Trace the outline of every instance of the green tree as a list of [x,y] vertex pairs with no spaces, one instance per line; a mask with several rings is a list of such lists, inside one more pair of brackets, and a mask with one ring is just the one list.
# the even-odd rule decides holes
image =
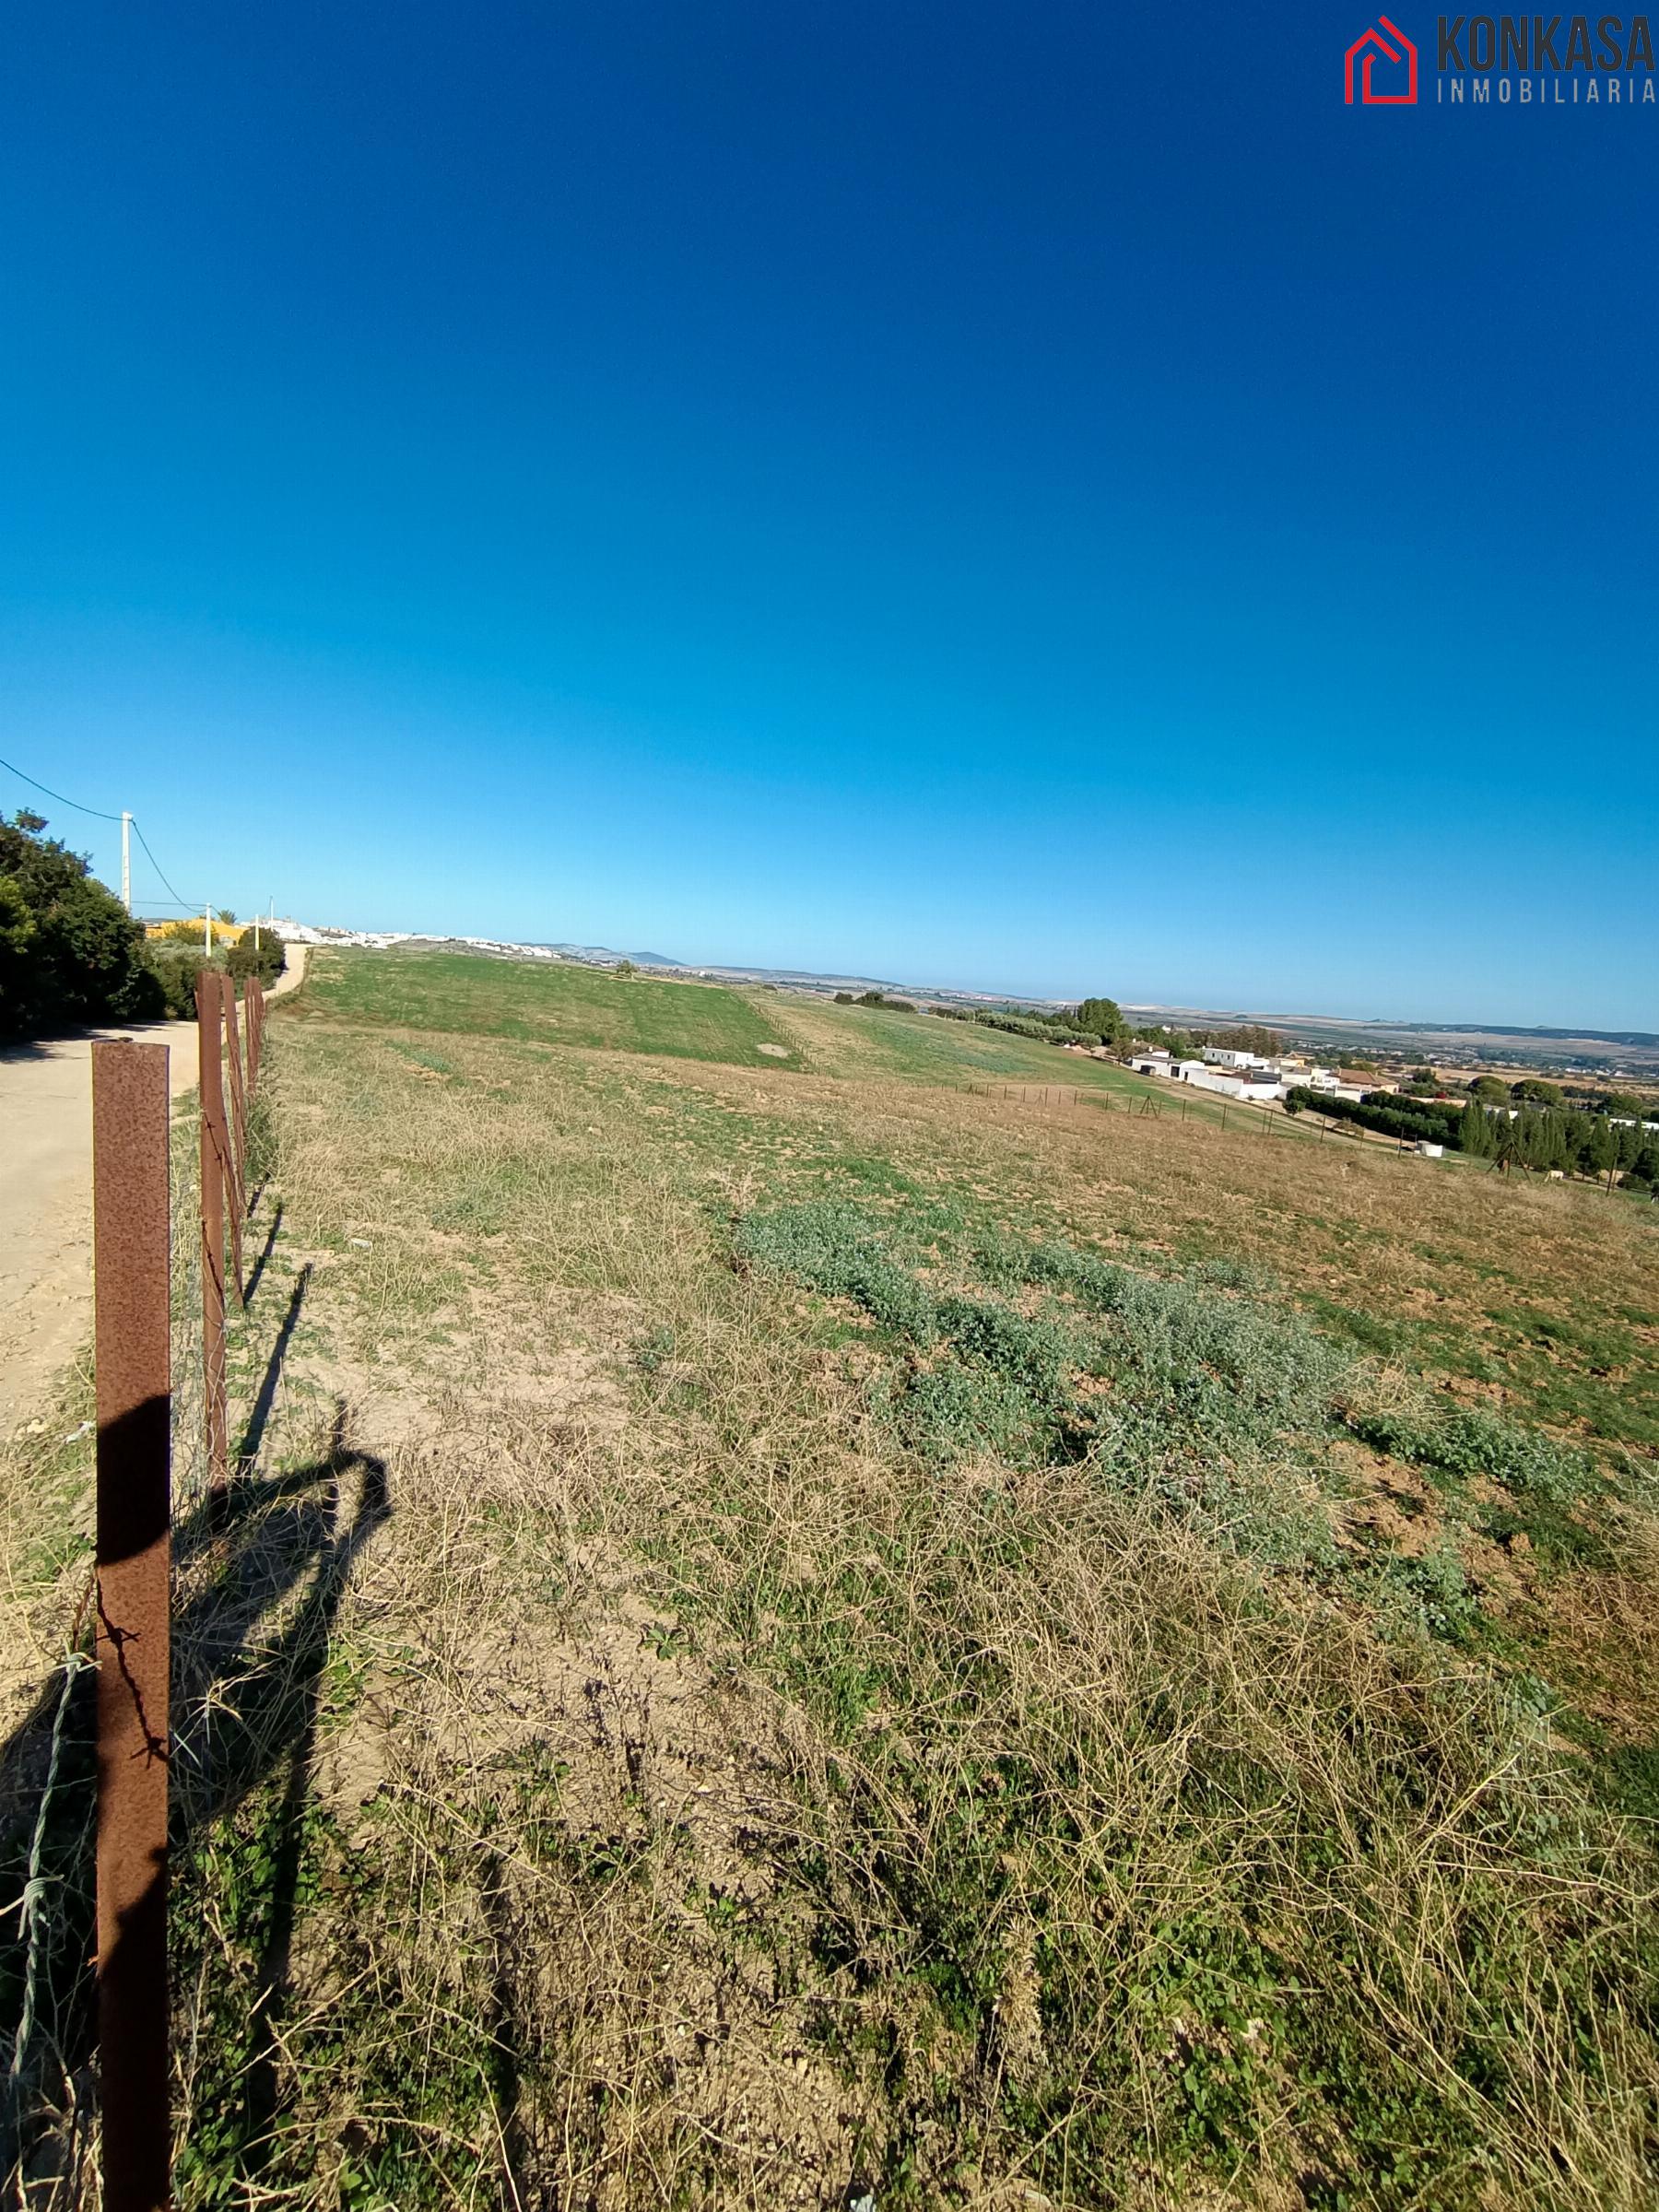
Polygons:
[[1135,1040],[1147,1048],[1167,1050],[1175,1060],[1197,1056],[1202,1045],[1209,1040],[1206,1033],[1194,1033],[1155,1026],[1135,1032]]
[[1589,1119],[1578,1149],[1578,1164],[1582,1171],[1592,1176],[1604,1176],[1617,1164],[1618,1150],[1615,1132],[1604,1116]]
[[1224,1029],[1206,1041],[1223,1048],[1252,1053],[1265,1058],[1276,1058],[1285,1050],[1284,1040],[1279,1033],[1263,1026],[1247,1024]]
[[1089,997],[1080,1002],[1072,1019],[1077,1029],[1097,1033],[1105,1044],[1115,1047],[1128,1041],[1130,1031],[1119,1004],[1110,997]]
[[1511,1095],[1517,1103],[1529,1103],[1559,1107],[1564,1103],[1563,1094],[1559,1087],[1538,1078],[1524,1078],[1512,1085]]
[[1499,1078],[1489,1075],[1481,1075],[1474,1079],[1468,1087],[1472,1097],[1485,1104],[1494,1106],[1507,1106],[1510,1100],[1510,1088]]
[[107,1020],[147,1018],[162,1011],[159,988],[145,957],[143,931],[105,887],[91,877],[87,860],[43,835],[45,818],[22,811],[8,820],[0,817],[0,1035],[29,1038],[55,1029]]
[[1569,1158],[1561,1116],[1527,1108],[1524,1110],[1516,1124],[1519,1163],[1535,1171],[1567,1168]]
[[21,885],[13,877],[0,874],[0,1006],[4,1005],[7,976],[24,972],[37,933],[34,914]]
[[1646,1134],[1638,1123],[1615,1126],[1609,1123],[1609,1131],[1614,1144],[1617,1165],[1622,1170],[1631,1167],[1647,1141]]
[[1472,1098],[1460,1117],[1458,1127],[1459,1148],[1466,1154],[1478,1158],[1494,1158],[1498,1148],[1498,1131],[1492,1116],[1479,1100]]

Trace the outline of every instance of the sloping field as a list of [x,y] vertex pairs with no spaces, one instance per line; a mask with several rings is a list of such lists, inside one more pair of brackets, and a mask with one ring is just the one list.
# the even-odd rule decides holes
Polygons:
[[[272,1018],[264,1269],[236,1347],[247,1467],[231,1516],[209,1523],[181,1461],[180,1887],[174,1919],[182,2206],[1167,2206],[1466,2211],[1648,2206],[1659,2183],[1654,1816],[1659,1810],[1654,1233],[1649,1215],[1590,1191],[1453,1173],[1385,1153],[971,1093],[936,1060],[893,1069],[902,1018],[680,988],[673,1052],[596,997],[596,1041],[563,1042],[495,964],[454,962],[424,1014],[397,959],[359,955]],[[86,2037],[83,1708],[42,1831],[38,1787],[85,1564],[88,1449],[73,1389],[52,1429],[9,1453],[8,1903],[36,1851],[59,1901],[35,1952],[37,2031],[22,2064],[37,2170],[76,2156],[62,2084]],[[807,1065],[727,1057],[773,1019]],[[29,1960],[16,1947],[0,1994],[16,2021]]]
[[778,1000],[777,1019],[801,1040],[807,1063],[819,1071],[841,1076],[957,1085],[980,1080],[1030,1085],[1073,1086],[1120,1099],[1140,1099],[1158,1088],[1122,1068],[1009,1033],[932,1016],[856,1006],[838,1006],[794,994]]
[[445,1033],[487,1034],[566,1045],[688,1057],[749,1066],[794,1056],[796,1045],[747,998],[725,988],[618,975],[573,965],[481,959],[474,956],[435,952],[369,954],[322,948],[312,956],[312,981],[305,994],[302,1018]]

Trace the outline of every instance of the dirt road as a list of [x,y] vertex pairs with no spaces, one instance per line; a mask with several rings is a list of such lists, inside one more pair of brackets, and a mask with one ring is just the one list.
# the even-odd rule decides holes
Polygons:
[[[182,1021],[111,1028],[0,1053],[0,1435],[9,1434],[41,1406],[54,1375],[71,1360],[89,1335],[91,1318],[90,1048],[93,1041],[124,1038],[164,1043],[170,1047],[170,1084],[174,1098],[195,1088],[197,1077],[195,1024]],[[289,947],[288,966],[269,994],[276,997],[297,987],[303,976],[306,947]]]

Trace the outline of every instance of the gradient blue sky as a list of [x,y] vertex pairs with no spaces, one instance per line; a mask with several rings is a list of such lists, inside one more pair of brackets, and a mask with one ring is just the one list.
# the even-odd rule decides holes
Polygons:
[[[1659,818],[1654,768],[1659,109],[1437,108],[1431,17],[1390,10],[1425,50],[1416,110],[1345,109],[1341,60],[1365,9],[757,4],[98,7],[66,0],[12,14],[0,120],[0,753],[92,806],[135,807],[182,893],[326,921],[581,941],[1034,993],[1105,990],[1136,1001],[1659,1028]],[[113,832],[43,807],[112,876]]]

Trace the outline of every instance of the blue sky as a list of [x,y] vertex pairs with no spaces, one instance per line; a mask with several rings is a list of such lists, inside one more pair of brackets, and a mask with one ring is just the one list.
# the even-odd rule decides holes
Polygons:
[[[320,920],[588,942],[1033,993],[1105,991],[1136,1001],[1659,1028],[1659,806],[1654,767],[1658,108],[1438,107],[1432,18],[1390,11],[1424,50],[1417,109],[1346,109],[1341,56],[1365,12],[722,4],[100,8],[68,3],[13,18],[1,119],[0,753],[76,798],[136,811],[181,893]],[[113,833],[42,806],[112,875]]]

